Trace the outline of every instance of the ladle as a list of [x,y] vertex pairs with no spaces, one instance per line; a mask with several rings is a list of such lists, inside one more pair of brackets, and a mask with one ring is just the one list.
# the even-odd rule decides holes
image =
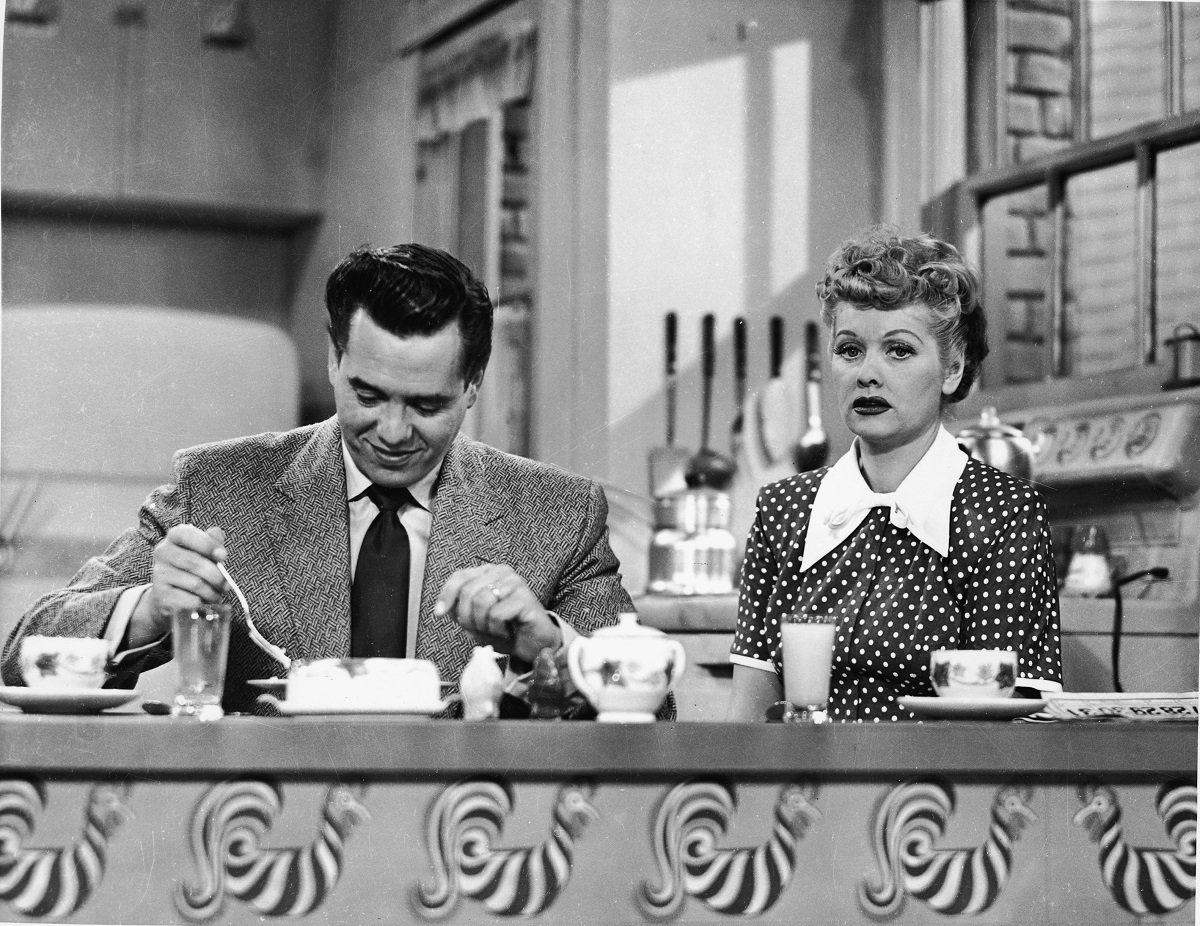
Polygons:
[[727,457],[711,449],[708,444],[711,412],[712,384],[715,368],[715,315],[709,312],[702,318],[702,362],[701,449],[690,459],[685,476],[686,485],[692,489],[705,487],[722,490],[729,486],[736,471],[736,464]]
[[815,469],[825,464],[829,453],[829,439],[822,427],[820,385],[821,377],[820,362],[819,329],[817,323],[810,321],[805,325],[806,359],[806,371],[805,384],[808,427],[793,449],[793,458],[797,473]]
[[653,449],[649,456],[650,493],[656,498],[677,494],[686,488],[685,477],[686,469],[692,455],[687,449],[675,443],[677,384],[676,360],[677,346],[677,314],[672,311],[665,315],[665,376],[664,391],[666,406],[666,442],[664,446]]

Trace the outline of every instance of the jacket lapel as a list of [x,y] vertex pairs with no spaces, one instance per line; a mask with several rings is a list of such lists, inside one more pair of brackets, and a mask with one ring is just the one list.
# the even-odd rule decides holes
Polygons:
[[456,570],[488,563],[503,563],[509,560],[509,536],[502,528],[507,511],[503,496],[492,483],[481,446],[459,435],[452,444],[444,460],[435,495],[429,544],[424,572],[416,647],[416,657],[435,660],[445,681],[456,681],[475,644],[450,616],[434,616],[433,607],[445,583]]
[[[286,626],[270,627],[293,658],[345,657],[350,651],[350,584],[348,515],[340,430],[334,418],[322,424],[273,487],[274,503],[267,513],[267,528],[281,579],[283,600],[287,603]],[[435,660],[445,680],[456,680],[471,652],[473,641],[451,617],[434,617],[433,606],[446,581],[457,569],[510,561],[510,539],[503,527],[508,513],[503,486],[492,484],[482,446],[459,435],[446,453],[434,498],[430,538],[423,579],[415,656]]]
[[349,533],[340,429],[335,418],[323,423],[274,485],[274,506],[269,515],[275,557],[280,572],[290,625],[280,629],[291,638],[285,645],[292,658],[339,657],[349,655],[350,631],[350,606]]

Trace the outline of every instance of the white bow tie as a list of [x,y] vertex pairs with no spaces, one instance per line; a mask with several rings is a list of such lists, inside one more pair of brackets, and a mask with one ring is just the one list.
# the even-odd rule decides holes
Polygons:
[[968,459],[943,427],[929,450],[895,493],[872,492],[858,469],[856,445],[832,466],[818,489],[805,537],[801,571],[805,571],[847,539],[862,522],[870,510],[876,507],[888,507],[890,523],[898,529],[907,530],[923,543],[943,556],[948,554],[950,529],[949,519],[954,489]]
[[825,519],[826,525],[835,531],[861,514],[867,512],[876,507],[888,507],[890,511],[890,521],[894,526],[904,529],[908,528],[911,519],[898,503],[894,493],[881,493],[869,492],[858,498],[850,505],[829,512]]

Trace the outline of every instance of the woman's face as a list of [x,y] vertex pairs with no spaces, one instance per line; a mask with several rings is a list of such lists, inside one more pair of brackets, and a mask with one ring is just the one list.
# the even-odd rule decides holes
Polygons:
[[952,357],[948,366],[943,368],[936,339],[931,329],[932,313],[920,302],[896,309],[885,310],[862,308],[843,302],[836,307],[832,338],[832,372],[840,411],[849,429],[874,450],[892,450],[926,438],[939,425],[943,396],[953,393],[961,378],[963,365],[961,356]]

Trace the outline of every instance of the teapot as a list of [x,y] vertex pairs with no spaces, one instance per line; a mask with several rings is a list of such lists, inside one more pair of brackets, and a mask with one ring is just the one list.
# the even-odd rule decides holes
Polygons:
[[656,629],[640,625],[635,613],[618,614],[618,624],[600,629],[590,637],[579,637],[572,642],[567,651],[567,665],[572,681],[598,712],[598,720],[604,722],[652,722],[659,707],[684,670],[687,660],[682,644]]
[[994,406],[983,407],[979,422],[961,429],[956,438],[959,446],[972,457],[1021,479],[1031,480],[1035,449],[1033,444],[1019,429],[1003,424],[998,416]]

